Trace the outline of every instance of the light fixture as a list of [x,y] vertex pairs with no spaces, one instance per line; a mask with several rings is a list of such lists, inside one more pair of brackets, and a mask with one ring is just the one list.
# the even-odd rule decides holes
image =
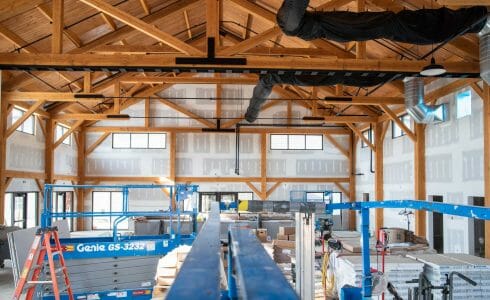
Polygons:
[[109,114],[105,117],[107,117],[107,119],[130,119],[130,116],[127,114]]
[[303,121],[324,121],[325,119],[324,117],[310,116],[305,116],[301,119],[303,119]]
[[436,64],[434,57],[432,57],[431,60],[430,64],[424,67],[420,73],[420,75],[428,77],[432,77],[439,76],[446,73],[447,71],[442,65]]
[[105,96],[101,94],[90,94],[76,93],[78,94],[74,94],[74,98],[77,99],[96,99],[105,98]]

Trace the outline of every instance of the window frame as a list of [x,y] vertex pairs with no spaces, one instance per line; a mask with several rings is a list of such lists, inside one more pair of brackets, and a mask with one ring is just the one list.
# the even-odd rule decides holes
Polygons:
[[[15,129],[15,131],[35,136],[36,130],[36,122],[35,118],[33,114],[30,115],[32,116],[30,116]],[[17,111],[21,112],[21,118],[26,112],[27,111],[17,107],[13,107],[11,114],[11,125],[13,125],[18,119],[14,121],[14,112]],[[32,132],[27,131],[23,128],[25,128],[25,123],[30,121],[32,124]]]
[[[113,191],[92,191],[92,212],[93,210],[95,198],[94,195],[97,193],[110,193],[109,210],[108,212],[110,213],[114,212],[112,210],[113,204],[112,206],[113,197],[113,193],[120,193],[122,197],[121,198],[122,200],[124,196],[122,191],[117,191],[111,190]],[[119,217],[107,216],[109,219],[109,228],[105,229],[95,229],[94,226],[94,219],[97,218],[106,218],[104,217],[92,217],[91,220],[91,226],[92,230],[97,231],[104,231],[113,230],[113,220],[117,219]],[[127,224],[128,226],[124,228],[118,226],[118,230],[129,230],[129,219],[127,219]],[[120,226],[123,223],[119,223]]]
[[[7,194],[11,194],[10,205],[10,216],[11,224],[7,224],[7,226],[18,226],[24,229],[33,227],[28,227],[28,219],[29,213],[28,209],[29,207],[28,203],[29,199],[29,194],[33,194],[35,199],[35,208],[34,217],[35,215],[34,223],[34,227],[39,225],[39,192],[17,192],[5,192],[5,198],[7,198]],[[16,222],[15,213],[15,199],[16,195],[24,195],[16,197],[23,197],[23,209],[22,214],[24,219]],[[3,215],[7,215],[7,210],[5,210]],[[5,201],[4,206],[5,208],[7,200]],[[22,223],[20,225],[15,223]]]
[[[275,133],[269,135],[269,149],[271,150],[288,151],[323,151],[324,149],[324,142],[323,135],[319,134],[283,134]],[[303,136],[304,138],[304,148],[294,149],[290,148],[290,141],[289,137],[291,136]],[[272,140],[273,136],[286,136],[287,138],[287,143],[286,141],[287,148],[273,148]],[[318,149],[308,148],[307,137],[310,136],[320,136],[321,138],[321,149]]]
[[[153,132],[149,133],[141,133],[119,132],[116,132],[112,133],[112,139],[111,143],[112,145],[112,149],[119,149],[126,150],[130,149],[141,150],[162,150],[167,149],[167,133],[157,133]],[[114,135],[118,135],[119,134],[128,134],[129,136],[129,147],[115,147],[114,144]],[[150,147],[150,135],[161,135],[165,136],[164,141],[165,139],[165,145],[162,147]],[[132,136],[134,135],[146,135],[147,143],[146,147],[132,147]]]
[[[368,134],[367,140],[368,139],[370,143],[373,143],[372,133],[372,129],[367,129],[363,131],[362,130],[361,134],[364,135],[366,131]],[[363,139],[361,139],[361,149],[366,148],[370,147],[365,143]]]
[[[56,129],[59,128],[57,127],[62,128],[62,132],[61,136],[57,137],[57,139],[61,138],[64,134],[70,130],[70,127],[63,124],[58,123],[57,125],[56,123],[55,133],[56,135]],[[72,134],[74,133],[70,133],[62,142],[61,144],[69,146],[73,145],[72,144]],[[68,141],[68,142],[65,141],[69,140]]]
[[[396,122],[392,121],[391,120],[392,134],[392,139],[394,139],[402,137],[407,135],[407,133],[400,128]],[[397,118],[410,129],[411,129],[411,122],[410,116],[409,114],[405,114]],[[401,134],[396,136],[395,135],[395,129],[397,128],[399,129]],[[410,124],[406,124],[404,120],[406,118],[408,118],[408,120],[410,123]]]

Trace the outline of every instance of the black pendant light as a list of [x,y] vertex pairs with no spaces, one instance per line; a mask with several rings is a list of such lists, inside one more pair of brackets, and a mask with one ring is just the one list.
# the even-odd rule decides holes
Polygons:
[[428,77],[433,77],[442,75],[446,73],[447,71],[442,65],[438,64],[437,65],[433,56],[431,59],[431,60],[430,64],[424,67],[420,73],[420,75]]

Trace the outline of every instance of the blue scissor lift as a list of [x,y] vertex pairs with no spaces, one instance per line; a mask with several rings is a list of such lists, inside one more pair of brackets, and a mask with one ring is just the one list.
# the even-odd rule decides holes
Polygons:
[[[64,250],[63,255],[66,260],[84,260],[89,259],[162,256],[182,245],[191,245],[197,234],[197,211],[195,207],[190,211],[181,210],[181,205],[185,199],[196,200],[198,186],[194,185],[71,185],[58,185],[46,184],[44,191],[45,198],[41,220],[41,227],[51,227],[53,220],[61,218],[75,219],[80,218],[109,217],[113,218],[112,236],[106,237],[93,237],[65,238],[59,239]],[[60,189],[86,189],[118,191],[122,192],[123,198],[122,211],[114,212],[54,212],[53,207],[53,192]],[[162,207],[162,211],[129,211],[129,191],[133,189],[156,189],[168,189],[170,200],[175,196],[177,204],[175,211],[170,207],[166,208]],[[118,232],[118,224],[130,217],[165,217],[170,219],[170,232],[162,235],[142,236],[136,236],[124,235]],[[151,299],[152,287],[130,289],[97,291],[85,291],[81,293],[75,293],[75,299],[136,299],[140,300]],[[192,234],[181,234],[181,218],[185,215],[193,219]],[[48,293],[42,293],[43,299],[55,299]],[[177,229],[173,229],[172,223],[177,223]],[[62,299],[68,299],[65,294]],[[148,274],[149,279],[154,275]]]

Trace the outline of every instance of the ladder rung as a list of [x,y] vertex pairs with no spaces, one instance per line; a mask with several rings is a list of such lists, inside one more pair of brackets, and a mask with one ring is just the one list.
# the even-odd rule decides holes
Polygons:
[[29,281],[26,283],[31,284],[51,284],[54,282],[52,281]]

